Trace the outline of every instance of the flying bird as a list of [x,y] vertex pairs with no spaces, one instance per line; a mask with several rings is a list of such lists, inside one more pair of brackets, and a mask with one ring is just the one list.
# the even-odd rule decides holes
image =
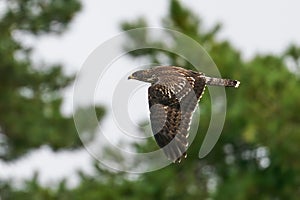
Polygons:
[[187,156],[188,140],[188,134],[193,114],[204,91],[206,85],[233,87],[237,88],[239,86],[240,82],[236,80],[216,78],[207,76],[203,73],[185,69],[180,67],[170,66],[160,66],[149,69],[141,70],[135,72],[128,77],[128,79],[134,79],[145,82],[151,83],[151,85],[148,89],[148,101],[149,105],[151,126],[154,137],[159,147],[162,148],[167,158],[173,162],[178,163]]

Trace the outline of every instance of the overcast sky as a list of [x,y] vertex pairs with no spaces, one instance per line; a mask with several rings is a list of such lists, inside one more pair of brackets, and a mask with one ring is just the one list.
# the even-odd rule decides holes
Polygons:
[[[185,0],[184,3],[203,19],[204,25],[210,27],[219,22],[223,23],[223,28],[220,34],[221,38],[229,39],[247,58],[257,52],[269,52],[276,53],[280,52],[289,44],[293,42],[300,43],[299,9],[300,7],[300,2],[296,0],[267,0],[261,1],[257,0],[249,1],[229,0],[225,1],[209,0],[211,1],[197,0]],[[160,26],[161,18],[165,16],[168,6],[168,1],[155,0],[149,1],[130,0],[126,1],[111,0],[106,2],[105,4],[100,1],[86,0],[82,12],[77,15],[70,28],[62,37],[50,37],[44,38],[38,43],[37,50],[39,57],[49,60],[56,61],[62,61],[68,64],[67,66],[78,69],[90,53],[101,43],[114,36],[120,32],[119,25],[122,20],[133,20],[140,16],[146,17],[150,26]]]
[[[222,23],[223,27],[220,34],[220,38],[228,39],[242,52],[244,57],[249,58],[256,53],[281,53],[289,44],[294,43],[300,44],[300,28],[299,24],[300,14],[300,2],[297,0],[266,0],[262,1],[256,0],[248,1],[232,0],[222,1],[212,0],[208,1],[202,0],[186,0],[181,2],[183,2],[201,17],[205,26],[211,27],[218,22]],[[83,3],[83,9],[76,17],[72,23],[68,31],[59,37],[53,36],[42,37],[36,41],[36,46],[34,55],[36,60],[42,60],[46,62],[59,62],[65,64],[67,71],[76,72],[81,66],[90,53],[98,46],[105,41],[116,35],[120,32],[119,25],[122,20],[133,20],[140,16],[144,16],[149,22],[150,26],[159,27],[161,18],[166,15],[168,5],[168,1],[156,0],[147,1],[133,0],[122,1],[118,0],[103,1],[85,0]],[[40,172],[40,179],[42,183],[48,184],[62,177],[72,177],[74,183],[74,171],[77,169],[83,169],[84,171],[91,172],[93,168],[89,165],[90,157],[86,151],[76,151],[75,153],[63,152],[55,155],[48,147],[42,147],[39,152],[33,152],[24,158],[12,164],[7,165],[0,162],[0,176],[8,178],[13,177],[17,179],[29,178],[36,169]],[[63,107],[67,112],[71,110],[72,93],[66,94],[66,102]]]

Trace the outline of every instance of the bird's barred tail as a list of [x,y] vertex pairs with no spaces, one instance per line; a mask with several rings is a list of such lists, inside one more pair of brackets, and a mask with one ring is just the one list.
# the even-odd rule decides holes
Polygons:
[[217,86],[234,87],[236,88],[239,87],[240,82],[236,80],[226,79],[217,78],[209,77],[205,77],[206,81],[207,86],[208,85]]

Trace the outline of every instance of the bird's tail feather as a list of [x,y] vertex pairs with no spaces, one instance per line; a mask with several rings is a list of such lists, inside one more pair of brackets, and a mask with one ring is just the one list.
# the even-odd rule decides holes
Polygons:
[[207,77],[206,75],[205,80],[206,78],[206,84],[208,85],[217,86],[234,87],[236,88],[239,87],[240,82],[236,80],[226,79],[219,78]]

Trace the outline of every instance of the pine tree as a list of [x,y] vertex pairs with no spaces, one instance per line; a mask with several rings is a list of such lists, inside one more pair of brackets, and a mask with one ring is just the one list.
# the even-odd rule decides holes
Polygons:
[[[62,115],[61,111],[63,91],[71,84],[75,76],[68,76],[64,74],[63,67],[59,64],[52,65],[42,64],[34,64],[32,58],[32,51],[34,47],[29,45],[25,40],[29,37],[37,37],[49,34],[61,34],[67,29],[70,22],[78,11],[80,11],[81,6],[78,0],[61,1],[57,0],[49,1],[37,1],[33,0],[15,1],[3,1],[5,8],[0,18],[0,92],[1,96],[0,101],[0,158],[7,160],[15,159],[32,149],[40,147],[42,145],[49,145],[55,150],[63,148],[76,148],[82,146],[76,131],[72,117]],[[103,110],[98,107],[99,115],[103,115]]]

